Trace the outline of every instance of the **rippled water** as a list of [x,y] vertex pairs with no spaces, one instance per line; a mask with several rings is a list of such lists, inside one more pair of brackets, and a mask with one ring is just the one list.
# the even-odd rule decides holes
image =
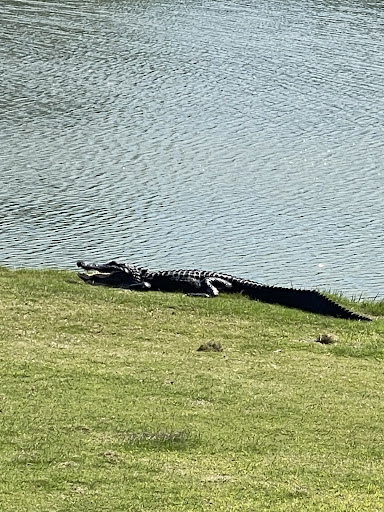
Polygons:
[[380,2],[323,0],[199,1],[43,1],[2,0],[0,23],[1,86],[0,117],[0,265],[73,268],[77,258],[104,260],[117,257],[155,267],[197,267],[225,271],[273,284],[315,287],[384,298],[383,246],[384,122],[384,11]]

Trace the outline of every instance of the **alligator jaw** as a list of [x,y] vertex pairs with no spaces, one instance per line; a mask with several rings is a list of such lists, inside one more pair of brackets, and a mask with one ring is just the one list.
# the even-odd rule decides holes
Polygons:
[[[85,282],[92,285],[102,285],[101,279],[104,279],[108,277],[108,275],[100,274],[89,274],[78,272],[77,274],[79,278],[83,280]],[[96,280],[95,276],[97,276]]]
[[91,274],[83,273],[77,273],[78,277],[88,284],[93,285],[99,285],[103,286],[133,290],[148,291],[151,287],[150,283],[146,281],[138,281],[133,280],[129,274],[125,272],[116,270],[109,273],[95,273]]

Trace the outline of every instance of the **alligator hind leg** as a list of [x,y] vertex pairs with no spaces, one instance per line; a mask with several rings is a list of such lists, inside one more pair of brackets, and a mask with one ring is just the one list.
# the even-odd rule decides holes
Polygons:
[[201,278],[197,278],[182,276],[164,276],[160,274],[151,282],[153,288],[151,289],[171,292],[174,291],[180,291],[190,296],[197,297],[214,297],[219,295],[219,290],[231,288],[231,284],[227,281],[223,279],[214,277]]
[[201,292],[197,293],[191,293],[188,295],[193,296],[214,297],[218,296],[221,290],[225,289],[229,289],[233,286],[229,282],[223,279],[219,278],[212,277],[208,277],[200,280],[200,286]]
[[180,291],[184,293],[189,296],[203,297],[207,297],[211,296],[203,286],[202,288],[202,280],[184,276],[182,277],[176,277],[178,278],[169,277],[163,278],[157,279],[154,285],[154,289],[165,290],[170,292],[175,291]]

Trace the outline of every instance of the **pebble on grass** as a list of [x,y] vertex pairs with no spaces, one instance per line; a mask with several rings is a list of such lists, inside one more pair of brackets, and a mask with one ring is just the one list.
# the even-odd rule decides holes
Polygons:
[[220,342],[208,342],[201,345],[200,346],[197,350],[197,351],[201,351],[222,352],[223,350],[223,348]]
[[331,333],[322,333],[324,334],[319,334],[315,341],[322,344],[333,344],[337,341],[337,337]]

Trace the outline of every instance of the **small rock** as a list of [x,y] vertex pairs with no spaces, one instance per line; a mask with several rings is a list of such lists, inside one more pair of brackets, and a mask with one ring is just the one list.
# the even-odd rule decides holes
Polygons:
[[315,341],[322,344],[332,344],[336,342],[337,341],[337,337],[331,333],[322,333],[324,334],[319,334],[316,340]]
[[207,351],[222,352],[223,350],[223,348],[220,342],[208,342],[203,344],[196,350],[199,351]]

